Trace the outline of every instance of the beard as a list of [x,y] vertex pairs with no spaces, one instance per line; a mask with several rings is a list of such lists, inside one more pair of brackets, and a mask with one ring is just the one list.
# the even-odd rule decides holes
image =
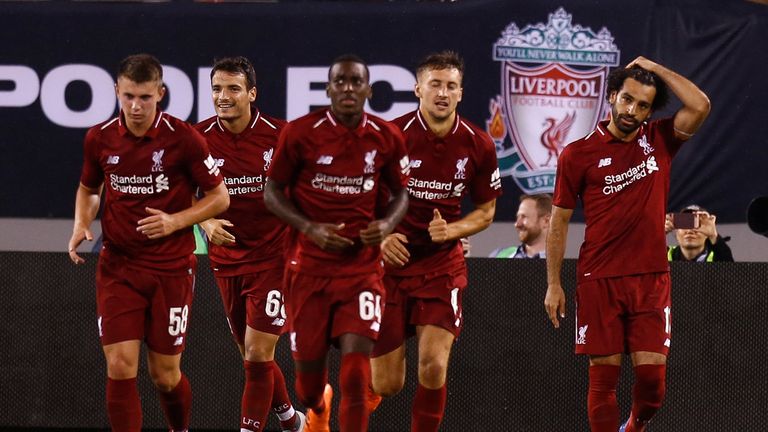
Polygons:
[[[623,133],[628,135],[636,130],[641,126],[642,122],[633,117],[619,114],[614,104],[611,108],[612,120],[617,129],[618,129]],[[625,119],[630,121],[633,123],[630,125],[626,125],[621,122],[620,119]]]
[[542,231],[534,229],[530,228],[530,229],[519,230],[518,235],[520,242],[524,244],[530,244],[538,238]]

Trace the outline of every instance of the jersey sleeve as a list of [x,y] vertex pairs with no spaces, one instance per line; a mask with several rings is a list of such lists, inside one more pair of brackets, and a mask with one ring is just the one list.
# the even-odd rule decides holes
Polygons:
[[194,129],[190,129],[189,134],[185,141],[187,151],[185,152],[187,156],[188,169],[195,184],[203,191],[208,191],[214,189],[223,181],[220,171],[216,162],[210,153],[207,143],[203,137]]
[[293,177],[297,171],[296,169],[299,164],[298,140],[295,131],[295,125],[291,123],[287,123],[282,129],[279,135],[274,157],[267,173],[268,177],[278,183],[283,185],[291,183]]
[[656,121],[653,125],[654,143],[658,142],[662,142],[671,158],[675,156],[685,141],[676,137],[674,130],[674,116]]
[[575,158],[575,149],[570,145],[563,151],[558,159],[553,200],[553,204],[559,207],[567,209],[574,209],[577,204],[583,178],[583,174],[578,168]]
[[477,172],[470,186],[470,193],[472,200],[475,204],[480,204],[488,202],[500,196],[502,192],[500,173],[496,156],[495,147],[488,137],[481,134],[479,137],[480,149]]
[[392,151],[392,156],[387,163],[382,169],[382,180],[387,189],[394,194],[403,189],[407,184],[409,176],[410,163],[407,154],[404,137],[401,131],[395,127],[387,128],[391,133]]
[[80,182],[87,187],[92,188],[97,188],[104,182],[104,172],[99,162],[98,149],[98,135],[94,128],[87,132],[83,146],[83,164],[80,178]]

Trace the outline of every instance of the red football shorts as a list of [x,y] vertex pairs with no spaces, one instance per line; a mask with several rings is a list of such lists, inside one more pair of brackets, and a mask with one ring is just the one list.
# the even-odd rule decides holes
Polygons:
[[234,338],[239,345],[244,345],[246,326],[259,331],[275,335],[280,335],[285,331],[286,315],[282,288],[283,268],[275,268],[254,273],[225,277],[216,277],[216,282],[220,292],[230,329]]
[[463,267],[450,273],[443,272],[414,276],[399,277],[385,274],[384,282],[387,292],[386,313],[382,322],[382,328],[376,345],[372,353],[372,357],[377,357],[388,353],[403,345],[406,339],[415,334],[416,326],[433,325],[446,329],[458,338],[463,324],[462,312],[462,296],[467,284],[467,269]]
[[378,338],[385,295],[380,273],[365,274],[334,278],[301,274],[288,269],[285,273],[285,288],[288,317],[291,329],[291,347],[294,359],[298,361],[310,361],[324,358],[330,345],[337,344],[338,337],[347,333],[355,334],[374,340]]
[[130,266],[127,258],[111,253],[102,253],[98,262],[96,278],[96,291],[98,322],[101,344],[105,346],[119,342],[131,340],[144,340],[150,349],[161,354],[172,355],[181,353],[184,349],[194,290],[196,266],[196,258],[191,254],[189,268],[185,274],[165,275],[143,271],[139,268]]
[[575,353],[601,356],[629,352],[647,351],[668,355],[671,337],[671,304],[670,295],[671,287],[669,273],[663,272],[592,280],[579,283],[576,290],[576,320]]

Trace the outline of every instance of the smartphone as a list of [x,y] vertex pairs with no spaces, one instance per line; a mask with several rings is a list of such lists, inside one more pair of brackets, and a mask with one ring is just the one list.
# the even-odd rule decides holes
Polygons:
[[676,229],[695,229],[699,228],[699,216],[697,213],[689,212],[683,213],[675,213],[672,215],[673,227]]

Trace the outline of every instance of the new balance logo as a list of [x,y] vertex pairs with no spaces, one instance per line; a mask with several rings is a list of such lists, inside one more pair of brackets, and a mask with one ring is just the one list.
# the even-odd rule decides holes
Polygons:
[[115,165],[119,163],[119,156],[115,155],[111,155],[110,157],[109,155],[106,161],[107,164],[111,164]]
[[172,345],[177,346],[181,346],[183,343],[184,336],[180,336],[176,338],[174,344]]
[[601,158],[598,164],[598,168],[605,167],[611,165],[612,161],[611,158]]
[[207,158],[203,161],[210,175],[218,176],[220,172],[219,168],[217,167],[219,166],[217,161],[209,154]]
[[271,325],[276,326],[280,326],[280,327],[284,326],[285,322],[285,319],[281,318],[277,317],[279,318],[275,318],[271,324]]
[[331,165],[331,164],[333,160],[333,156],[325,155],[323,155],[318,158],[316,164],[321,165]]

